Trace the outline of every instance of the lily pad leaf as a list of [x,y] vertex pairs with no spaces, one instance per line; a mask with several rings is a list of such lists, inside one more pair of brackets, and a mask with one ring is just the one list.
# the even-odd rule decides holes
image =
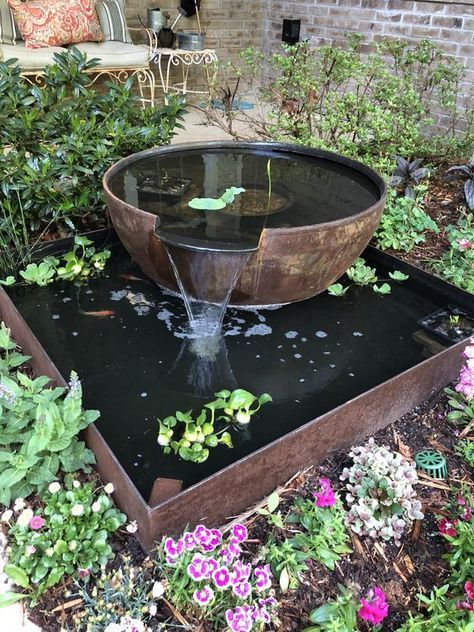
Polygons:
[[332,296],[341,296],[345,294],[349,288],[349,286],[345,287],[341,284],[337,283],[332,285],[327,288],[328,293]]
[[384,295],[390,294],[391,290],[390,284],[384,283],[380,286],[377,286],[375,283],[373,286],[373,291],[379,294]]
[[188,206],[196,210],[219,210],[225,208],[226,204],[221,198],[193,198],[188,202]]

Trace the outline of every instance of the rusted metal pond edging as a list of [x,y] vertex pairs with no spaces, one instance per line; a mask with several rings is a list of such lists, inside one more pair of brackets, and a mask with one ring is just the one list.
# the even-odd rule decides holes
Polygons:
[[[94,424],[83,432],[83,438],[96,455],[98,471],[103,480],[114,484],[115,490],[114,498],[121,510],[138,523],[138,538],[147,551],[162,534],[179,532],[186,524],[193,525],[202,521],[213,525],[218,524],[239,513],[255,501],[268,494],[277,486],[308,465],[321,463],[327,456],[358,442],[394,421],[434,394],[458,375],[462,362],[461,352],[467,342],[463,341],[426,360],[296,429],[189,488],[168,499],[151,506],[147,504]],[[0,315],[25,353],[32,357],[31,363],[36,373],[46,375],[59,385],[65,386],[65,380],[4,290],[0,287]],[[473,297],[434,277],[433,291],[440,291],[451,299],[466,307],[473,306]],[[404,270],[416,276],[419,270],[405,264]],[[396,263],[395,267],[400,268],[398,259],[392,258]]]

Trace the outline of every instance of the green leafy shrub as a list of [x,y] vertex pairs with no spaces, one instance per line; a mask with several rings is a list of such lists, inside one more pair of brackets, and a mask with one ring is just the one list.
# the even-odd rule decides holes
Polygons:
[[398,195],[394,189],[388,191],[387,202],[378,228],[375,234],[376,245],[384,250],[388,248],[406,252],[410,252],[416,245],[425,241],[425,232],[429,230],[439,234],[438,226],[423,209],[422,195],[426,188],[420,186],[416,188],[416,199]]
[[289,588],[296,588],[300,580],[301,574],[307,568],[306,561],[310,559],[324,565],[330,570],[334,570],[336,562],[340,559],[342,555],[351,552],[347,544],[349,539],[345,524],[345,512],[338,496],[333,492],[328,479],[320,479],[321,491],[314,494],[316,501],[297,497],[290,513],[283,526],[283,531],[289,528],[296,534],[292,537],[278,541],[272,537],[263,549],[262,553],[270,564],[274,573],[279,579],[281,589],[285,591]]
[[418,598],[421,606],[426,612],[414,615],[410,613],[407,620],[402,626],[397,629],[397,632],[447,632],[447,630],[456,630],[456,632],[474,632],[474,623],[470,612],[458,607],[459,602],[459,598],[454,598],[449,595],[451,587],[447,584],[440,587],[435,587],[428,596],[419,594]]
[[449,248],[441,255],[440,259],[432,262],[430,266],[433,271],[440,276],[448,281],[469,292],[474,294],[474,224],[471,212],[460,216],[457,225],[449,225],[446,229],[445,233],[449,243]]
[[[79,572],[83,575],[100,570],[113,556],[112,548],[108,542],[108,536],[125,523],[127,517],[115,508],[108,494],[103,491],[95,490],[92,482],[82,484],[71,476],[66,476],[64,489],[58,482],[53,482],[49,487],[49,491],[43,496],[44,506],[40,511],[33,512],[30,508],[24,509],[9,528],[10,549],[5,572],[16,584],[31,591],[34,598],[40,595],[48,588],[58,583],[65,574],[71,576]],[[113,487],[105,487],[113,492]]]
[[455,446],[455,453],[463,459],[470,467],[474,469],[474,441],[466,439],[468,440],[462,440],[457,442]]
[[2,358],[0,369],[0,503],[7,505],[14,499],[26,497],[34,492],[42,493],[50,482],[54,481],[59,471],[71,472],[80,469],[88,470],[88,465],[95,462],[94,455],[77,436],[80,431],[95,421],[99,415],[98,411],[83,411],[82,406],[82,391],[80,383],[75,374],[71,374],[70,388],[46,388],[50,378],[42,376],[34,379],[19,371],[13,374],[12,369],[22,363],[26,358],[13,350],[14,345],[7,330],[3,324],[0,334],[0,347]]
[[378,446],[372,437],[365,445],[352,448],[349,454],[353,461],[353,466],[344,469],[340,477],[342,481],[349,481],[345,484],[347,488],[346,501],[350,508],[346,516],[346,523],[355,533],[369,536],[374,539],[393,540],[398,544],[402,535],[414,520],[423,518],[421,503],[417,498],[413,486],[418,480],[415,463],[409,461],[400,454],[389,450],[386,446]]
[[[292,46],[284,46],[282,52],[272,53],[268,58],[251,48],[244,52],[240,72],[258,88],[260,97],[268,105],[269,115],[265,120],[253,120],[253,128],[259,135],[278,140],[325,148],[362,159],[376,166],[388,176],[392,173],[395,156],[411,157],[430,150],[431,141],[426,140],[424,133],[432,122],[431,112],[434,100],[452,118],[454,130],[459,117],[458,98],[460,82],[465,72],[464,68],[429,40],[425,39],[414,45],[400,40],[386,39],[376,44],[372,43],[370,53],[359,35],[350,35],[344,48],[331,45],[313,47],[307,42]],[[471,132],[472,120],[468,118],[467,139]]]
[[75,48],[66,52],[54,55],[55,63],[45,69],[44,88],[33,86],[20,76],[20,69],[9,60],[0,63],[0,139],[3,150],[0,185],[4,197],[0,222],[0,234],[4,242],[12,243],[8,230],[21,230],[23,218],[28,231],[41,231],[52,224],[74,228],[84,220],[88,223],[96,221],[104,209],[101,180],[106,169],[119,158],[142,149],[169,142],[183,114],[182,100],[171,99],[168,105],[160,108],[141,107],[137,97],[132,96],[132,79],[123,85],[107,82],[107,92],[102,94],[87,85],[91,78],[84,72],[96,66],[95,60],[89,60]]

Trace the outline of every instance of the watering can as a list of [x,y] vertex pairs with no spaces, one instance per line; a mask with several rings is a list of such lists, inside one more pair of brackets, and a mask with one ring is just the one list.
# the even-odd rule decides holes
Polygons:
[[168,23],[168,15],[160,10],[157,6],[156,8],[147,8],[147,26],[152,30],[157,33],[163,28],[166,28]]

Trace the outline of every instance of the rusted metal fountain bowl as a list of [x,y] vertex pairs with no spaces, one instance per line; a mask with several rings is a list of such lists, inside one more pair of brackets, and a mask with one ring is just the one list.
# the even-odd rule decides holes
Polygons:
[[[361,163],[323,150],[273,143],[210,142],[197,144],[193,143],[155,148],[134,154],[119,161],[106,172],[103,181],[104,190],[112,222],[125,248],[144,272],[160,286],[179,292],[175,276],[162,241],[155,234],[157,215],[140,208],[125,201],[113,192],[112,184],[117,175],[147,158],[179,157],[181,153],[192,150],[213,151],[252,151],[279,156],[285,155],[326,161],[349,169],[369,182],[374,192],[374,203],[358,212],[327,222],[293,227],[263,228],[257,249],[247,261],[231,295],[230,304],[241,305],[276,305],[303,300],[319,294],[340,277],[366,247],[378,225],[385,202],[386,188],[384,180],[373,170]],[[189,257],[196,257],[196,251],[189,250]],[[188,256],[185,251],[180,256]]]

